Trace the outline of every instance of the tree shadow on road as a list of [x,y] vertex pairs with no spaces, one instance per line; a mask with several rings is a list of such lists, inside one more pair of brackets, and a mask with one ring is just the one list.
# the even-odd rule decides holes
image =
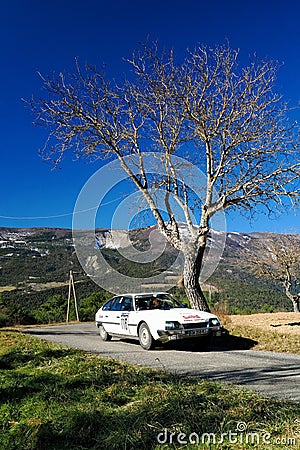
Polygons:
[[171,342],[166,345],[167,348],[185,351],[219,351],[242,350],[249,350],[259,343],[252,339],[239,336],[230,335],[227,331],[220,337],[218,337],[212,340],[208,345],[204,339],[202,345],[202,339],[191,339],[174,342]]
[[213,344],[214,349],[217,350],[249,350],[253,348],[254,346],[258,344],[258,341],[240,336],[237,336],[227,333],[221,337],[216,339]]

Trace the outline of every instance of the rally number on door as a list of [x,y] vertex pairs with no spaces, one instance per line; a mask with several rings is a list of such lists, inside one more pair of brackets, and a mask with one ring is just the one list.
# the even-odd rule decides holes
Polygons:
[[124,330],[128,330],[128,315],[122,315],[121,318],[121,328]]

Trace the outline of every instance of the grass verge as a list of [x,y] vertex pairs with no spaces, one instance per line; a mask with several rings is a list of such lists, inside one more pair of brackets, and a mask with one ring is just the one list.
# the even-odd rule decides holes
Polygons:
[[5,450],[20,449],[107,449],[165,449],[169,448],[200,449],[267,449],[300,448],[300,404],[264,398],[260,395],[228,385],[184,378],[153,370],[138,367],[36,339],[18,332],[1,331],[0,336],[0,448]]
[[252,342],[251,349],[256,350],[262,350],[266,351],[287,353],[300,354],[300,342],[299,335],[287,334],[269,331],[265,331],[256,327],[250,326],[231,326],[230,324],[226,327],[230,334],[227,338],[228,342],[239,339],[241,348],[243,348],[243,342]]
[[300,343],[299,334],[295,334],[287,332],[283,332],[268,330],[264,329],[258,325],[251,324],[247,325],[243,323],[233,323],[232,316],[224,314],[216,314],[220,317],[223,325],[229,334],[222,337],[223,338],[219,341],[227,347],[233,349],[243,349],[262,350],[266,351],[287,353],[300,354]]

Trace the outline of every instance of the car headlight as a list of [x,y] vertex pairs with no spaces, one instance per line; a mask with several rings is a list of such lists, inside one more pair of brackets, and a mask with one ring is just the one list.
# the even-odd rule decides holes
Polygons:
[[211,321],[210,322],[211,326],[216,326],[220,325],[220,323],[218,319],[217,318],[213,318],[209,320]]
[[168,330],[180,329],[181,328],[181,324],[177,321],[166,321],[165,324],[165,329]]

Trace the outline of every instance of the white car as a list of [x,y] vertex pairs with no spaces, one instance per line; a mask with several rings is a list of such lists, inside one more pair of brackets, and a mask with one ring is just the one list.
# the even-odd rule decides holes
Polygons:
[[132,293],[113,297],[98,310],[95,317],[96,325],[99,329],[100,336],[102,340],[107,341],[113,337],[138,339],[143,349],[149,350],[154,346],[156,341],[164,343],[173,340],[192,338],[197,338],[204,348],[212,336],[220,336],[222,327],[219,318],[215,315],[202,311],[188,308],[177,301],[174,297],[167,293],[144,293],[136,294]]

